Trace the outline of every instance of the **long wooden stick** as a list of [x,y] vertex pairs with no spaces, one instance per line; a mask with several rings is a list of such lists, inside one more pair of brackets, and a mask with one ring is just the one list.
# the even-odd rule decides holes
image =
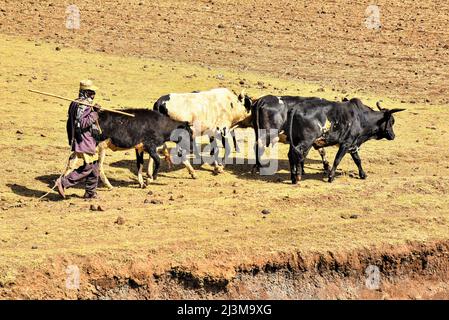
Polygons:
[[[68,101],[72,102],[76,102],[80,104],[92,107],[96,106],[86,102],[78,101],[61,96],[36,90],[29,89],[29,91],[35,93],[52,97]],[[136,117],[134,116],[136,115],[128,113],[116,110],[109,109],[101,107],[101,109],[107,111],[124,115],[132,117]]]

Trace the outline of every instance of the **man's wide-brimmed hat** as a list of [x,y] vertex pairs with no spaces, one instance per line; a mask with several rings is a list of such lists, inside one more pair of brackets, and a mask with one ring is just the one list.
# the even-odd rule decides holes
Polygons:
[[82,80],[80,83],[80,90],[87,90],[96,91],[98,90],[98,86],[97,88],[93,83],[92,80]]

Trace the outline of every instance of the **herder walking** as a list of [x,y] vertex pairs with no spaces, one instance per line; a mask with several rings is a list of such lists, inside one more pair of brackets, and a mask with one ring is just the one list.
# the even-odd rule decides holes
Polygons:
[[84,199],[90,199],[97,198],[97,194],[96,189],[98,184],[99,172],[97,146],[97,140],[101,130],[98,125],[98,115],[97,111],[101,108],[96,103],[94,108],[78,103],[81,102],[92,104],[96,93],[98,89],[91,80],[84,80],[80,82],[79,98],[71,103],[68,111],[67,130],[68,138],[71,149],[78,158],[84,161],[83,165],[66,176],[60,178],[55,182],[60,195],[65,199],[65,190],[79,183],[80,181],[85,180],[85,190]]

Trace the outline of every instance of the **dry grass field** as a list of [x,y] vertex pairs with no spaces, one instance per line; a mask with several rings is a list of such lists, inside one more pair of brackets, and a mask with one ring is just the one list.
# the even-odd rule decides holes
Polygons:
[[[63,28],[63,18],[44,19],[65,8],[65,1],[24,2],[13,9],[13,2],[0,1],[0,97],[0,298],[95,297],[99,279],[160,277],[168,272],[189,274],[196,279],[232,280],[241,271],[329,254],[336,259],[355,261],[353,253],[407,246],[416,249],[423,244],[447,243],[449,236],[449,140],[447,31],[430,1],[425,1],[408,14],[419,12],[438,16],[422,18],[423,37],[417,28],[415,38],[407,37],[410,27],[405,16],[403,44],[398,45],[391,20],[386,19],[386,31],[365,41],[358,21],[363,19],[363,8],[346,28],[351,30],[331,39],[317,31],[308,33],[321,21],[307,15],[309,28],[296,35],[306,42],[287,49],[275,41],[285,41],[294,36],[287,30],[289,22],[296,28],[305,21],[269,17],[264,24],[264,10],[247,10],[258,2],[243,1],[234,6],[225,2],[194,2],[189,22],[181,13],[187,9],[184,1],[152,3],[156,9],[133,2],[120,12],[113,29],[107,9],[113,2],[103,1],[97,12],[89,9],[87,15],[96,15],[79,32],[71,33]],[[322,97],[332,99],[357,96],[373,108],[379,99],[388,108],[398,107],[408,109],[396,116],[395,141],[371,141],[362,146],[361,157],[369,179],[359,180],[356,167],[349,156],[342,161],[334,184],[325,183],[318,154],[312,151],[306,166],[306,177],[296,186],[290,185],[286,145],[279,145],[279,170],[273,177],[250,174],[251,164],[229,165],[223,174],[215,176],[210,165],[195,165],[199,178],[193,181],[180,165],[169,171],[164,162],[159,179],[145,189],[138,189],[134,152],[108,152],[106,171],[115,190],[100,189],[100,199],[92,202],[82,200],[83,187],[68,190],[69,199],[62,201],[54,191],[43,201],[36,200],[47,192],[62,171],[69,152],[65,130],[67,103],[29,93],[27,89],[36,89],[71,97],[76,97],[78,82],[84,78],[92,78],[100,88],[97,102],[110,108],[135,107],[150,108],[157,97],[170,92],[185,92],[226,86],[237,91],[243,88],[253,97],[272,93]],[[81,289],[75,292],[65,289],[66,267],[73,263],[81,268]],[[341,42],[360,43],[359,47],[352,46],[351,56],[344,50],[337,55],[320,51],[322,41],[328,41],[335,49]],[[333,1],[325,1],[319,15],[340,14]],[[387,15],[397,16],[408,1],[392,6],[382,5]],[[293,54],[298,60],[290,75],[282,75]],[[396,51],[409,59],[404,63],[384,56]],[[253,129],[240,129],[237,133],[243,145]],[[137,20],[149,32],[131,34]],[[321,52],[314,61],[316,68],[305,63],[313,52]],[[374,56],[357,58],[364,45]],[[443,280],[433,294],[449,291]],[[233,7],[240,13],[235,23],[230,25]],[[379,59],[372,49],[385,42]],[[277,37],[268,37],[273,24],[278,26]],[[94,29],[98,30],[89,45],[86,39]],[[101,206],[105,211],[90,211],[91,204]],[[253,29],[243,40],[241,28]],[[234,153],[234,157],[248,159],[251,155]],[[347,59],[353,61],[355,71],[345,65]],[[329,147],[328,154],[332,160],[336,150]],[[212,30],[210,26],[221,23],[225,26]],[[193,42],[188,52],[183,41]],[[303,10],[316,10],[316,5],[311,4]],[[118,216],[124,218],[124,224],[117,223]],[[231,27],[234,41],[228,41]],[[297,9],[296,1],[288,5]]]

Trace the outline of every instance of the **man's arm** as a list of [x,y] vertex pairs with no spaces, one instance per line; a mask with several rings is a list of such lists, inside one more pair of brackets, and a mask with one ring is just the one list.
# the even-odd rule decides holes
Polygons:
[[86,129],[92,126],[98,119],[98,113],[90,108],[89,106],[88,108],[86,108],[80,120],[80,125],[82,129]]

